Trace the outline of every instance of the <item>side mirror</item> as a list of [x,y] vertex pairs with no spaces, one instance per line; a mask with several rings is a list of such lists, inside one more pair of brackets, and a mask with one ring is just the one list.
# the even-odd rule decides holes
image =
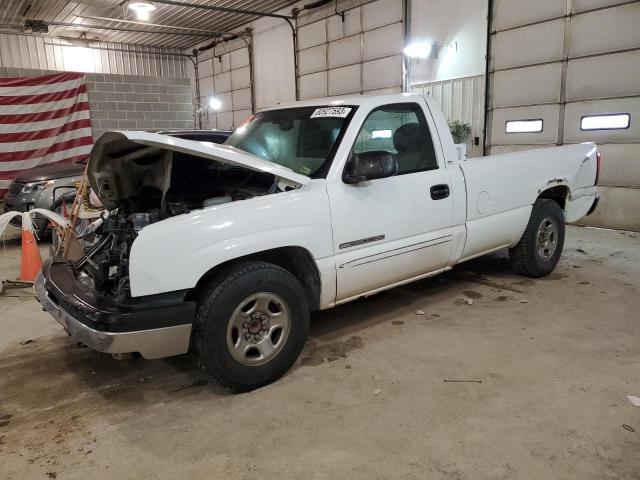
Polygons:
[[398,171],[397,161],[394,155],[386,151],[371,151],[357,154],[353,154],[347,162],[343,175],[343,182],[349,184],[356,184],[361,182],[395,176]]

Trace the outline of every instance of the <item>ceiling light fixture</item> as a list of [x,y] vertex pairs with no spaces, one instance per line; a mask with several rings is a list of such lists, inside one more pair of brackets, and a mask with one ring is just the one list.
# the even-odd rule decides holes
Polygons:
[[131,2],[128,4],[128,8],[134,11],[138,20],[144,21],[148,21],[150,18],[150,13],[156,10],[156,5],[150,2]]
[[219,110],[222,106],[222,105],[221,101],[213,97],[212,96],[209,100],[209,106],[214,110]]

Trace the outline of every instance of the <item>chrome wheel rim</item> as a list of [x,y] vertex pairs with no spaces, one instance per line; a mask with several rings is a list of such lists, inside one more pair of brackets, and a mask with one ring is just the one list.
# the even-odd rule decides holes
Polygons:
[[288,337],[290,330],[290,310],[282,298],[272,292],[261,292],[249,296],[242,301],[234,311],[228,323],[226,337],[227,347],[234,360],[245,366],[254,366],[266,363],[273,359],[282,349]]
[[559,227],[557,221],[551,217],[546,217],[541,223],[537,231],[536,240],[536,248],[538,256],[544,261],[548,261],[555,253],[558,243]]

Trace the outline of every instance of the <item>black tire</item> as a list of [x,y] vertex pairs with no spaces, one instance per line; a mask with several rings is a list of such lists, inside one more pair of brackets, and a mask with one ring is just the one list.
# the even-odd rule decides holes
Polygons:
[[[273,382],[285,374],[295,362],[303,348],[308,334],[309,324],[309,309],[307,296],[301,284],[290,272],[270,263],[260,262],[242,262],[222,271],[209,285],[208,289],[202,293],[195,322],[193,339],[196,351],[202,365],[219,383],[235,392],[246,392]],[[289,320],[287,334],[274,357],[260,365],[247,365],[240,363],[233,355],[227,343],[228,328],[233,328],[235,315],[244,302],[253,295],[260,295],[263,291],[280,298],[285,305]]]
[[[563,250],[565,235],[565,220],[563,211],[558,203],[550,199],[538,199],[534,204],[530,218],[524,234],[518,244],[508,251],[513,269],[518,273],[525,276],[537,278],[547,275],[553,271],[559,260]],[[555,234],[555,246],[552,252],[538,243],[539,237],[538,232],[549,223],[555,223],[557,230]]]

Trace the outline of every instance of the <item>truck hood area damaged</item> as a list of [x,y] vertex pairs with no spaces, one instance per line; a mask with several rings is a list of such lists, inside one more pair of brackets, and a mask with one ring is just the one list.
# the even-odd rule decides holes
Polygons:
[[[176,177],[177,171],[188,172],[180,179],[184,182],[192,177],[196,185],[200,173],[198,169],[207,168],[206,163],[213,164],[217,163],[228,167],[272,175],[281,189],[290,188],[298,188],[309,182],[309,177],[298,174],[283,166],[263,160],[253,155],[233,147],[206,142],[182,139],[154,133],[135,131],[112,131],[102,135],[95,144],[89,160],[88,175],[91,188],[95,191],[105,207],[110,210],[120,206],[123,201],[139,196],[141,189],[152,188],[161,193],[163,202],[171,187],[172,177]],[[187,174],[191,169],[189,163],[193,164],[192,174]]]

